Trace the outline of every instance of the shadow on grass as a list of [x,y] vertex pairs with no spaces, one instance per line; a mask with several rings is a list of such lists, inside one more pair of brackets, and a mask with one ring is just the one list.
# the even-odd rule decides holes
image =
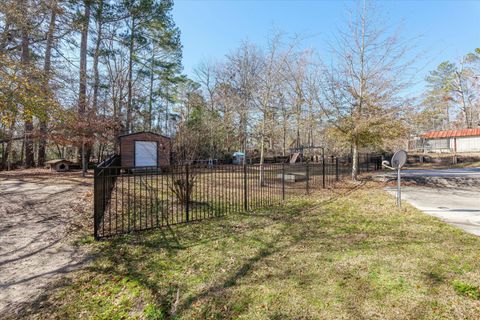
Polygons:
[[[104,275],[106,279],[127,279],[148,290],[154,301],[155,308],[159,309],[166,317],[179,316],[186,313],[200,301],[213,299],[212,306],[217,305],[219,310],[230,299],[227,294],[228,289],[235,287],[244,278],[262,261],[304,240],[303,229],[294,227],[304,211],[313,206],[307,201],[300,201],[292,204],[289,202],[282,206],[267,210],[222,217],[217,219],[191,223],[187,225],[168,226],[151,231],[128,235],[104,241],[95,245],[98,251],[97,258],[86,270],[93,276]],[[242,249],[244,238],[256,239],[255,250],[242,256],[232,269],[225,274],[214,274],[210,282],[200,289],[196,289],[187,293],[188,286],[180,279],[165,283],[164,276],[186,261],[180,261],[183,255],[190,250],[205,250],[207,255],[215,253],[214,249],[209,249],[212,243],[220,241],[235,241]],[[59,282],[51,286],[46,294],[33,301],[33,306],[42,306],[42,310],[55,309],[55,303],[48,294],[64,287],[65,282]],[[261,231],[270,227],[277,228],[278,233],[272,237],[262,238]],[[35,309],[29,309],[22,315],[26,317],[35,313]],[[343,192],[337,192],[329,202],[341,197]],[[354,190],[344,189],[344,195],[350,194]],[[217,298],[219,292],[223,292],[222,298]],[[158,251],[163,251],[159,259]],[[176,296],[180,291],[181,299]],[[201,312],[209,312],[205,309]]]
[[[279,241],[285,237],[285,230],[288,226],[284,226],[282,232],[269,241],[262,244],[262,248],[253,256],[245,260],[240,267],[235,270],[226,279],[222,279],[194,295],[188,298],[176,308],[171,311],[172,315],[182,314],[186,312],[194,305],[201,300],[209,298],[214,298],[210,303],[209,308],[203,310],[203,314],[202,317],[207,318],[212,316],[219,316],[227,310],[223,310],[222,309],[230,299],[231,293],[227,292],[229,288],[234,287],[255,268],[255,266],[263,260],[294,245],[299,240],[292,240],[285,244],[278,245]],[[217,314],[215,313],[215,309],[222,310],[222,311]]]
[[[203,310],[203,317],[211,317],[217,308],[219,312],[226,312],[221,310],[230,299],[231,289],[249,275],[256,266],[266,259],[290,248],[305,240],[308,236],[319,236],[318,230],[314,235],[306,235],[299,221],[305,212],[311,213],[314,209],[350,194],[363,186],[359,184],[353,188],[333,192],[333,196],[313,205],[307,201],[303,201],[278,207],[273,210],[269,210],[238,214],[236,220],[232,221],[230,216],[209,221],[162,228],[142,234],[134,234],[104,242],[106,246],[103,250],[102,257],[108,261],[108,267],[101,265],[92,265],[91,272],[112,275],[133,280],[149,290],[155,298],[155,305],[167,316],[180,316],[189,312],[192,307],[204,300],[209,300],[209,307]],[[224,275],[220,274],[214,276],[211,283],[207,284],[200,290],[186,294],[182,291],[187,289],[181,282],[171,283],[166,287],[164,281],[158,281],[158,277],[169,272],[169,268],[174,268],[176,263],[180,264],[178,255],[191,248],[200,246],[200,250],[208,247],[212,243],[226,239],[241,242],[247,234],[271,227],[277,228],[277,234],[270,238],[264,239],[260,237],[257,240],[255,253],[249,257],[245,256],[239,265]],[[159,249],[165,250],[167,258],[172,265],[166,265],[151,258]],[[181,292],[182,299],[177,299],[178,292]]]
[[[399,252],[409,252],[410,248],[443,240],[441,235],[432,234],[427,238],[424,230],[406,232],[400,228],[394,228],[396,221],[389,216],[377,217],[354,212],[344,216],[340,207],[334,213],[315,209],[331,204],[363,187],[363,183],[351,188],[330,190],[329,196],[318,201],[292,201],[274,209],[234,215],[196,223],[163,228],[138,234],[133,234],[98,243],[99,257],[88,269],[91,277],[100,277],[102,285],[127,280],[138,284],[151,298],[147,299],[166,318],[184,317],[203,318],[235,318],[245,312],[250,302],[248,288],[267,287],[284,279],[298,280],[301,286],[311,282],[328,280],[316,278],[319,266],[330,268],[348,284],[343,305],[347,314],[354,318],[362,318],[363,306],[374,290],[369,280],[359,277],[351,267],[339,267],[326,263],[317,264],[314,258],[310,258],[310,253],[317,253],[318,260],[334,254],[343,255],[346,251],[356,253],[385,252],[393,248]],[[290,315],[279,306],[270,314],[271,318],[300,318],[305,310],[299,307]],[[309,269],[301,270],[296,264],[297,252],[305,252]],[[261,271],[269,264],[273,266],[273,273]],[[94,286],[82,295],[97,294]],[[227,263],[229,258],[234,259],[232,264]]]

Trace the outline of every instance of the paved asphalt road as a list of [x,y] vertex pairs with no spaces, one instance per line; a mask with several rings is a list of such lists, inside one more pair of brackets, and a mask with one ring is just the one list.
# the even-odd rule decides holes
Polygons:
[[[408,186],[402,188],[402,199],[406,201],[427,214],[437,217],[446,222],[462,229],[470,233],[480,236],[480,182],[478,187],[462,186],[457,183],[457,186],[453,187]],[[480,168],[467,168],[465,169],[423,170],[405,170],[402,175],[408,176],[451,178],[478,178],[480,181]],[[396,195],[396,188],[388,186],[387,191],[393,195]]]

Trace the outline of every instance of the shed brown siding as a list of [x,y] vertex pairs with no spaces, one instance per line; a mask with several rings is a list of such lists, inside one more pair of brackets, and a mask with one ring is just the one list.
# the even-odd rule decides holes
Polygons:
[[158,147],[157,150],[158,154],[157,156],[158,162],[158,166],[165,166],[170,164],[170,156],[171,148],[170,139],[164,136],[148,132],[142,132],[121,136],[119,137],[120,143],[119,142],[120,148],[121,166],[130,167],[135,167],[135,141],[152,141],[157,142]]

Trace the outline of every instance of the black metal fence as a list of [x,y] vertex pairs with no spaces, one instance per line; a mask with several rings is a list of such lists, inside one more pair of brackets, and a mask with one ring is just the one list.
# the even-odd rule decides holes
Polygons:
[[[94,182],[94,235],[96,239],[126,233],[221,216],[235,212],[249,211],[275,204],[293,195],[307,194],[314,189],[325,188],[350,175],[351,167],[349,159],[328,157],[322,162],[290,164],[277,163],[246,165],[213,165],[208,163],[189,165],[174,165],[166,167],[148,167],[144,168],[120,167],[115,159],[107,161],[95,169]],[[361,172],[380,169],[381,157],[366,155],[359,158]]]

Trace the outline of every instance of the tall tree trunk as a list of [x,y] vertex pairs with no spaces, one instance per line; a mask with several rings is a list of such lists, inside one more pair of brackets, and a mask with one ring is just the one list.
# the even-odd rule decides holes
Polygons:
[[1,144],[2,149],[1,156],[2,162],[0,164],[0,171],[3,170],[5,170],[6,166],[6,149],[5,142],[2,141]]
[[[113,118],[115,122],[116,125],[114,131],[116,136],[121,135],[119,134],[125,133],[124,130],[121,125],[122,124],[121,117],[122,110],[123,90],[123,85],[121,85],[120,87],[119,85],[118,93],[112,95],[113,99]],[[118,139],[114,139],[114,150],[119,153],[119,141]]]
[[310,103],[308,104],[309,108],[309,117],[308,130],[308,134],[309,146],[313,147],[315,146],[315,142],[313,128],[315,127],[314,124],[314,120],[313,105]]
[[[34,152],[32,136],[33,126],[33,116],[32,116],[28,106],[24,106],[24,121],[25,139],[24,143],[25,149],[25,167],[29,168],[35,166],[34,159]],[[24,70],[23,70],[25,79],[29,79],[30,77],[29,71],[30,65],[30,55],[29,48],[30,42],[29,35],[30,37],[29,31],[30,25],[29,21],[25,21],[21,27],[21,60]],[[24,11],[28,20],[28,5],[26,0],[22,0],[23,13]]]
[[126,129],[127,133],[130,133],[132,125],[132,99],[133,77],[133,69],[134,41],[135,23],[135,19],[132,15],[131,22],[131,30],[129,48],[129,52],[128,75],[128,87],[127,106]]
[[[84,14],[82,28],[81,33],[80,56],[80,75],[79,92],[78,111],[79,115],[84,123],[86,124],[87,122],[85,118],[86,116],[86,107],[87,73],[87,54],[88,34],[90,15],[91,4],[90,0],[84,0]],[[87,169],[87,161],[85,151],[86,151],[85,144],[85,126],[83,126],[82,131],[82,140],[80,148],[82,155],[82,171],[85,173]]]
[[152,53],[150,67],[150,72],[149,95],[149,99],[148,120],[148,124],[147,122],[148,127],[147,131],[151,131],[152,126],[152,122],[153,116],[152,118],[153,106],[153,94],[154,78],[154,74],[153,70],[154,70],[155,49],[153,46],[152,51]]
[[99,71],[98,65],[99,65],[100,52],[100,48],[102,39],[103,27],[103,7],[104,3],[103,0],[99,0],[98,6],[97,19],[97,36],[95,44],[95,50],[93,60],[93,64],[94,82],[93,87],[92,110],[92,114],[96,114],[98,106],[98,95],[100,82]]
[[86,101],[87,79],[87,52],[88,36],[88,32],[90,16],[90,0],[85,0],[84,3],[85,8],[81,33],[80,56],[80,73],[79,92],[78,111],[81,116],[84,116],[86,112]]
[[166,97],[165,114],[165,130],[164,134],[166,135],[170,134],[168,133],[169,127],[169,122],[168,124],[169,118],[169,91],[167,86],[166,88]]
[[243,103],[240,110],[240,131],[241,135],[239,136],[240,140],[239,143],[242,153],[243,151],[244,157],[244,162],[246,165],[247,161],[247,132],[248,128],[247,123],[248,122],[247,117],[247,100],[244,96],[243,101]]
[[357,180],[358,176],[358,170],[359,166],[358,159],[358,143],[355,141],[352,146],[352,180]]
[[12,157],[11,153],[12,145],[12,141],[10,140],[8,140],[6,144],[4,164],[4,169],[5,167],[7,171],[10,170],[11,170],[11,157]]
[[8,132],[6,138],[7,138],[7,142],[5,147],[3,161],[3,168],[6,168],[6,170],[10,170],[11,166],[11,159],[12,155],[11,155],[13,132],[16,121],[16,113],[14,113],[8,128]]
[[[301,106],[299,102],[297,102],[296,109],[296,148],[301,148],[302,146],[300,137],[300,133],[301,111]],[[300,101],[300,98],[297,99]]]
[[[96,13],[97,25],[97,37],[95,43],[95,48],[93,60],[93,64],[94,82],[93,87],[92,108],[88,115],[95,117],[98,111],[98,96],[100,84],[99,67],[100,52],[100,48],[102,40],[103,28],[103,7],[104,3],[103,0],[98,0],[98,9]],[[87,163],[89,162],[92,154],[93,144],[92,140],[93,136],[89,135],[90,140],[86,145],[86,149],[85,156]]]
[[[51,75],[51,53],[53,45],[53,39],[55,28],[57,10],[56,5],[56,0],[51,2],[51,14],[47,38],[45,54],[44,69],[44,87],[48,88]],[[43,166],[45,162],[46,156],[46,141],[47,125],[48,113],[46,109],[44,113],[40,119],[40,135],[38,151],[37,162],[38,166]]]
[[[361,27],[361,37],[360,56],[360,60],[359,91],[356,105],[354,109],[354,117],[359,123],[362,118],[363,110],[363,102],[365,98],[365,89],[366,85],[365,72],[366,63],[365,58],[365,40],[366,24],[365,18],[362,14]],[[358,137],[357,128],[355,128],[354,133],[355,134],[354,141],[352,148],[352,180],[357,180],[359,171],[358,150],[359,146],[359,142]],[[366,9],[366,4],[364,1],[363,6],[364,13]]]
[[265,139],[265,129],[266,115],[265,112],[263,116],[262,127],[261,137],[260,150],[260,185],[262,188],[265,184],[264,179],[264,159]]

